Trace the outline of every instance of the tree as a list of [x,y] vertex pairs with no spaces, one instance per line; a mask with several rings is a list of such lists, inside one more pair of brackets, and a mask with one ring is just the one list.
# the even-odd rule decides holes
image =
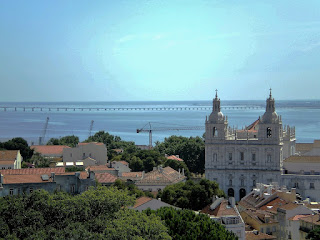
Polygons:
[[32,157],[31,156],[30,162],[33,163],[36,168],[38,168],[49,167],[50,161],[48,158],[43,157],[40,153],[36,152],[35,152]]
[[6,142],[2,143],[2,148],[6,149],[7,150],[20,150],[20,153],[24,160],[27,161],[31,158],[33,154],[33,150],[29,147],[27,142],[25,139],[18,137],[19,138],[14,138]]
[[146,215],[146,214],[134,210],[128,209],[122,209],[116,213],[113,219],[107,222],[107,227],[104,231],[104,236],[110,239],[149,239],[160,239],[171,239],[168,233],[167,229],[162,222],[160,218],[153,214]]
[[320,238],[320,228],[319,226],[315,228],[309,232],[306,238],[307,239],[315,240],[319,240]]
[[204,240],[206,239],[221,240],[225,240],[238,239],[233,233],[226,230],[225,227],[211,219],[210,217],[204,214],[195,214],[193,211],[185,209],[183,210],[179,210],[172,208],[167,207],[163,207],[155,211],[149,209],[144,211],[147,215],[154,214],[158,216],[162,219],[169,230],[169,234],[173,240],[178,239],[183,239],[187,240],[196,239]]
[[184,183],[183,182],[171,185],[166,186],[163,190],[158,193],[157,197],[163,201],[174,206],[182,208],[186,208],[196,210],[200,210],[212,202],[213,195],[224,196],[224,192],[220,189],[218,183],[204,179],[203,179],[198,183],[194,183],[193,181],[189,180]]
[[169,166],[177,171],[184,169],[185,175],[188,178],[190,178],[190,174],[191,175],[189,170],[187,166],[184,162],[179,161],[170,159],[169,159],[165,161],[164,166],[165,167]]
[[79,142],[79,137],[72,135],[68,136],[65,136],[59,139],[55,138],[51,138],[47,143],[47,145],[65,145],[71,147],[76,147],[76,146]]
[[185,163],[188,167],[191,172],[198,173],[204,173],[205,153],[205,147],[203,138],[199,137],[190,137],[190,138],[179,136],[171,136],[165,139],[163,143],[157,142],[156,145],[155,150],[159,151],[162,154],[175,155],[179,155],[183,159]]

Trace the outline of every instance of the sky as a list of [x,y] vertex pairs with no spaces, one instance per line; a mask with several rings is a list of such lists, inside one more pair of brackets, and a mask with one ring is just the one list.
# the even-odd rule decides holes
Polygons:
[[182,100],[209,100],[214,97],[216,88],[221,100],[262,100],[267,98],[271,87],[274,98],[283,100],[296,99],[319,99],[320,81],[320,0],[299,1],[286,0],[246,1],[231,0],[225,1],[215,0],[128,0],[78,1],[62,0],[48,1],[38,0],[20,1],[2,0],[0,6],[0,102],[17,101],[149,101]]

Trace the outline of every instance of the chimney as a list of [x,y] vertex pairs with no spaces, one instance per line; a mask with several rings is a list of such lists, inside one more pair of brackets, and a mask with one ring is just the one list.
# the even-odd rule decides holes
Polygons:
[[53,183],[55,180],[55,173],[53,172],[51,172],[51,177]]
[[229,197],[229,201],[230,205],[234,208],[235,206],[235,198],[233,197]]
[[168,154],[165,154],[166,159],[168,156]]
[[185,171],[183,167],[182,170],[182,175],[185,176]]
[[174,155],[178,158],[179,158],[179,155]]
[[144,179],[145,171],[142,171],[142,179]]

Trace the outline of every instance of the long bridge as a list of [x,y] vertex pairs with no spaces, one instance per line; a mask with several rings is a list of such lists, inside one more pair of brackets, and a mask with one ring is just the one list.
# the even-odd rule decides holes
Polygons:
[[[212,107],[206,106],[179,107],[124,107],[108,107],[104,108],[100,107],[50,107],[28,106],[26,107],[18,106],[19,107],[11,106],[0,106],[0,111],[171,111],[188,110],[195,111],[208,110],[212,110]],[[220,108],[227,110],[239,110],[264,109],[263,107],[257,106],[227,106],[223,107],[223,106]]]

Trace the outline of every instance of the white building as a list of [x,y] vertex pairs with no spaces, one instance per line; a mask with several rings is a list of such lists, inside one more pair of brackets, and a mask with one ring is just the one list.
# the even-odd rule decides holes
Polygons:
[[257,182],[266,183],[281,182],[281,175],[283,159],[295,153],[295,132],[294,128],[287,127],[283,128],[282,123],[281,116],[278,116],[275,110],[275,101],[271,94],[270,89],[270,95],[266,102],[266,110],[262,117],[261,117],[245,129],[239,130],[229,127],[227,118],[222,114],[220,106],[220,100],[216,94],[213,104],[213,108],[212,112],[205,122],[206,129],[205,138],[205,174],[207,179],[217,181],[221,189],[223,189],[228,196],[234,196],[238,201],[253,189]]

